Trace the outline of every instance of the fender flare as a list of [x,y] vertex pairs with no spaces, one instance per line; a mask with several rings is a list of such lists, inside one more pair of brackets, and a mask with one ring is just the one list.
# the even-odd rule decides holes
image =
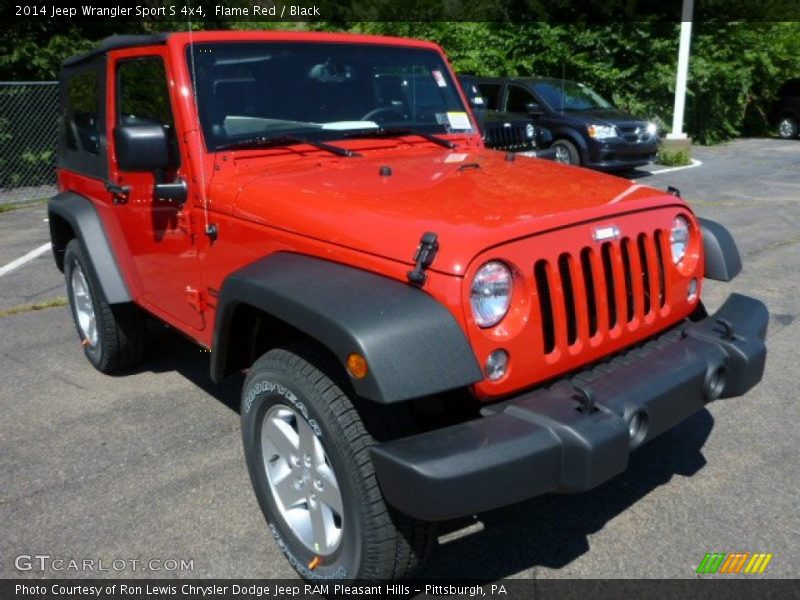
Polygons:
[[58,229],[57,222],[54,216],[59,217],[68,223],[82,247],[83,254],[101,287],[106,300],[110,304],[126,303],[132,301],[132,297],[118,265],[99,215],[93,203],[86,197],[69,191],[59,193],[48,201],[48,210],[53,254],[57,265],[61,269],[63,265],[63,254],[68,241]]
[[349,378],[357,394],[378,403],[388,404],[466,386],[481,380],[483,376],[467,339],[453,316],[442,304],[420,289],[374,273],[313,257],[290,253],[277,253],[256,261],[230,274],[224,281],[219,292],[211,360],[211,377],[216,382],[228,374],[227,358],[229,345],[237,342],[227,339],[237,307],[243,305],[255,308],[295,328],[326,346],[345,367],[349,353],[357,352],[366,358],[369,373],[362,379]]
[[698,217],[698,222],[700,226],[704,253],[704,277],[725,282],[730,281],[742,270],[742,262],[735,242],[731,234],[725,227],[714,221]]

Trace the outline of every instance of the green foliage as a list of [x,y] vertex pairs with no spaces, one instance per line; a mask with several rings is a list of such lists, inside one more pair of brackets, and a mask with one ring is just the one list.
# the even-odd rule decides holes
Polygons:
[[691,162],[689,150],[685,149],[668,150],[668,149],[661,148],[658,153],[656,162],[661,165],[670,166],[685,166],[691,164]]
[[[603,24],[554,23],[363,23],[351,27],[355,31],[431,39],[443,46],[457,71],[482,75],[535,75],[578,80],[588,85],[623,109],[656,122],[662,132],[668,131],[672,120],[679,32],[679,23],[649,23],[627,22]],[[686,129],[696,142],[704,144],[714,143],[744,134],[765,134],[768,130],[769,106],[782,81],[799,75],[800,22],[776,23],[771,22],[725,23],[699,22],[694,24],[686,113]]]
[[[443,46],[457,71],[482,75],[538,75],[573,79],[586,83],[621,108],[655,121],[664,132],[671,123],[680,24],[665,22],[611,22],[602,24],[571,22],[377,22],[348,23],[344,12],[340,21],[308,23],[247,22],[241,23],[204,21],[203,28],[339,30],[430,39]],[[758,22],[724,23],[700,20],[694,23],[686,115],[686,130],[698,143],[714,143],[743,134],[767,133],[769,106],[780,84],[786,79],[800,75],[800,22]],[[122,23],[52,22],[13,22],[0,41],[0,79],[54,79],[62,58],[89,49],[95,41],[111,33],[110,26],[118,29],[113,33],[142,33],[157,30],[186,30],[187,23],[125,23],[126,31],[118,30]],[[403,3],[397,14],[425,16],[426,2]]]

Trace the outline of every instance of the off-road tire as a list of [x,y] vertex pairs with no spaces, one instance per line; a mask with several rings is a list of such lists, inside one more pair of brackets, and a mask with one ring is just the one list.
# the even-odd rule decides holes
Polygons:
[[[341,367],[323,350],[311,344],[297,344],[268,351],[252,365],[245,382],[242,396],[241,415],[244,450],[253,487],[273,537],[295,570],[305,579],[330,578],[372,580],[401,579],[409,576],[426,558],[436,540],[434,525],[401,514],[385,503],[378,484],[369,450],[380,436],[396,433],[398,425],[383,417],[397,417],[392,412],[356,397]],[[300,541],[282,516],[271,490],[262,451],[261,432],[265,416],[274,405],[286,406],[306,418],[322,445],[340,488],[343,510],[341,541],[335,551],[314,566],[315,553]]]
[[[66,246],[64,262],[64,271],[68,298],[72,315],[85,355],[92,365],[103,373],[113,373],[133,366],[139,363],[144,357],[146,341],[146,327],[144,315],[140,309],[131,303],[109,305],[91,267],[85,259],[80,243],[77,239],[72,239]],[[95,344],[91,344],[79,327],[76,309],[76,302],[72,282],[72,276],[76,266],[80,267],[88,286],[96,320],[97,340]]]
[[[567,164],[579,166],[581,163],[580,155],[578,150],[574,144],[570,141],[565,139],[558,139],[553,143],[551,147],[556,150],[557,154],[556,162],[560,162],[563,164]],[[558,158],[559,154],[559,150],[563,150],[568,158],[568,163]]]

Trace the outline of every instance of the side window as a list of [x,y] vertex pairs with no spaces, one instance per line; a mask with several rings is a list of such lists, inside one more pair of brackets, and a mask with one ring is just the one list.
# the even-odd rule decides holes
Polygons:
[[526,105],[537,101],[532,94],[526,90],[518,86],[511,86],[508,90],[506,101],[506,111],[525,114],[527,113]]
[[117,122],[124,125],[141,123],[152,124],[162,124],[170,129],[174,129],[174,122],[170,102],[164,65],[160,58],[146,58],[126,61],[119,64],[118,71],[118,117]]
[[480,91],[486,103],[487,109],[496,110],[499,108],[499,98],[501,86],[500,84],[479,84]]
[[177,146],[173,116],[164,64],[160,57],[148,57],[119,62],[117,69],[117,103],[118,111],[116,121],[119,125],[154,124],[162,125],[165,129],[172,148],[172,154],[174,158],[179,156]]
[[64,122],[63,130],[65,147],[70,150],[86,152],[95,155],[99,154],[99,124],[100,120],[99,101],[99,76],[97,70],[87,70],[70,75],[66,84],[67,89],[65,108],[63,116]]

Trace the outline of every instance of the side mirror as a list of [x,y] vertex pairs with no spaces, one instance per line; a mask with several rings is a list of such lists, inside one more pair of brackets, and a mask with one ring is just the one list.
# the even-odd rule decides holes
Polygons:
[[540,104],[536,102],[530,102],[525,104],[525,108],[528,115],[533,116],[539,116],[543,114],[542,108]]
[[164,126],[159,124],[131,124],[117,127],[114,132],[114,137],[117,162],[121,170],[135,172],[153,172],[155,177],[154,196],[159,199],[182,204],[188,196],[186,182],[180,179],[171,183],[163,182],[164,172],[173,166],[171,146]]
[[170,145],[165,128],[161,125],[153,124],[119,125],[114,131],[114,138],[117,162],[121,170],[135,172],[151,172],[165,170],[169,168],[171,164],[170,153],[171,155]]

